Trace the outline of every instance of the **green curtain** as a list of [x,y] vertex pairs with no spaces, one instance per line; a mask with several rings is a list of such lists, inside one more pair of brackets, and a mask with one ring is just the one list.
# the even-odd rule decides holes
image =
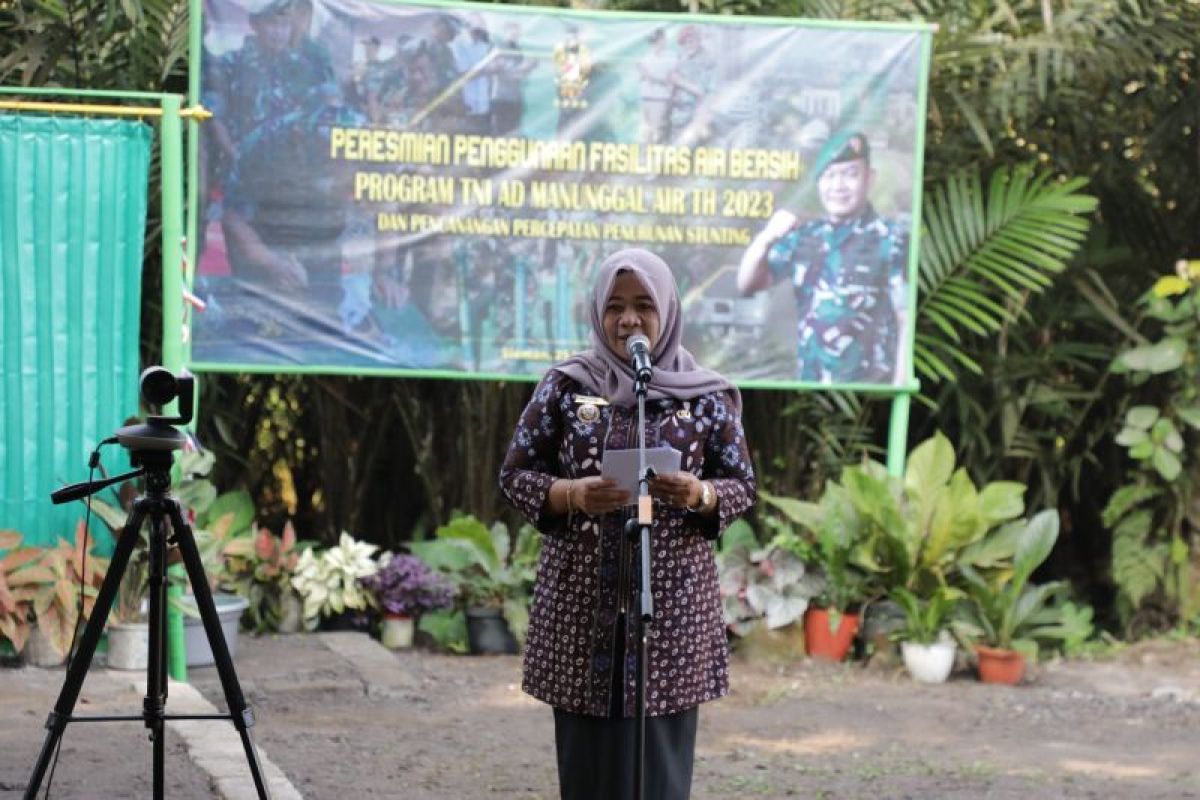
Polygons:
[[[12,114],[0,116],[0,527],[21,531],[27,544],[47,545],[71,536],[84,510],[82,503],[52,506],[48,494],[60,485],[87,479],[87,458],[93,448],[138,411],[138,353],[141,279],[152,131],[145,123],[122,120]],[[104,463],[110,471],[129,468],[127,457],[115,444],[105,450]],[[102,522],[92,525],[102,551],[112,547]]]

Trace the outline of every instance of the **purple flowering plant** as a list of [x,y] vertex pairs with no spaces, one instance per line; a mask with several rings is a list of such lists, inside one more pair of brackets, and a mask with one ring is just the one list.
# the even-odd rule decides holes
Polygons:
[[442,575],[432,570],[417,556],[409,554],[395,554],[374,574],[360,579],[363,586],[374,594],[381,609],[387,613],[416,617],[425,612],[449,608],[453,605],[455,592],[453,585]]

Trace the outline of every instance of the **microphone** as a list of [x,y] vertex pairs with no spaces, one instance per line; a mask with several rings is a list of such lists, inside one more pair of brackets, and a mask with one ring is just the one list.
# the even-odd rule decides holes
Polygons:
[[643,334],[636,334],[626,339],[626,347],[634,372],[636,381],[646,383],[650,381],[652,373],[652,363],[650,353],[650,343],[648,337]]

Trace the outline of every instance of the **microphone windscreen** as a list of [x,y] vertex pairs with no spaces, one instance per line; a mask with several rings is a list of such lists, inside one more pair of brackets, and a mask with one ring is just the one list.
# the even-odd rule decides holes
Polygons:
[[640,345],[648,354],[649,350],[649,340],[647,336],[643,334],[636,334],[626,339],[626,345],[627,353],[631,356],[635,354],[636,348]]

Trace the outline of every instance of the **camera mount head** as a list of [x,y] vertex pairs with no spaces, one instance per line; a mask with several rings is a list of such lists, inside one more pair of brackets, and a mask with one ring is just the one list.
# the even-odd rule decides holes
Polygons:
[[192,420],[194,405],[194,377],[184,369],[178,376],[160,366],[152,366],[143,371],[139,380],[140,392],[145,405],[160,408],[178,397],[179,414],[173,417],[154,415],[147,416],[146,422],[123,427],[114,432],[120,445],[135,453],[151,451],[168,451],[182,449],[186,440],[184,435],[173,426],[186,424]]
[[[159,408],[177,398],[179,402],[179,414],[173,417],[150,415],[145,422],[123,427],[114,432],[116,441],[130,451],[131,464],[139,468],[131,472],[95,481],[86,481],[62,487],[51,494],[52,503],[60,504],[88,496],[101,489],[118,482],[143,476],[147,478],[147,496],[159,496],[165,494],[170,485],[170,472],[173,460],[172,451],[182,449],[186,441],[185,435],[173,426],[191,422],[194,408],[194,377],[184,369],[178,377],[159,365],[145,369],[139,379],[140,392],[145,405]],[[98,450],[92,457],[98,460]]]

